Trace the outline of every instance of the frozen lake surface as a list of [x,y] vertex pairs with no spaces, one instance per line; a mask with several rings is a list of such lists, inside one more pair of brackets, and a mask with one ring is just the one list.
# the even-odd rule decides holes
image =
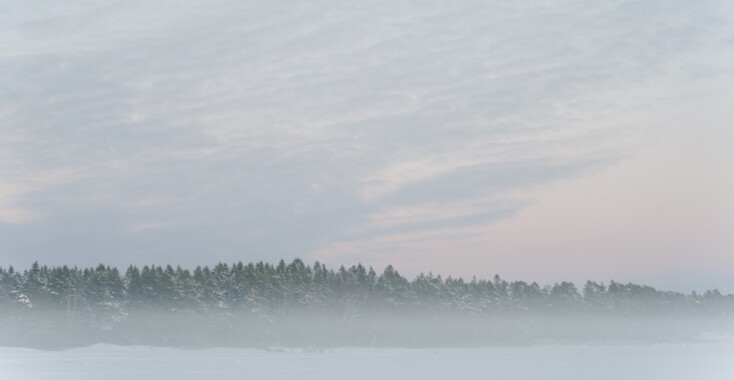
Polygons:
[[580,345],[539,345],[527,347],[507,347],[416,349],[378,348],[373,349],[343,348],[317,352],[298,350],[269,351],[248,349],[227,349],[185,350],[152,347],[99,345],[60,351],[44,351],[18,348],[0,347],[0,378],[10,380],[57,379],[276,379],[465,379],[663,379],[734,379],[734,341],[716,341],[687,344],[622,345],[608,346]]

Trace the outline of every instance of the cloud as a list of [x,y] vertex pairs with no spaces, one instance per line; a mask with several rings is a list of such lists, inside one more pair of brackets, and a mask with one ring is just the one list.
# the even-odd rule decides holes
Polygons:
[[4,207],[0,207],[0,222],[4,223],[15,224],[21,224],[37,219],[42,215],[37,214],[30,210],[20,208]]
[[7,261],[20,262],[30,256],[59,262],[124,264],[145,259],[195,264],[206,260],[271,259],[298,256],[323,257],[321,252],[339,246],[339,260],[385,256],[408,262],[415,245],[384,243],[436,236],[447,251],[460,249],[454,230],[482,233],[484,226],[508,219],[533,203],[533,188],[598,172],[644,150],[641,137],[653,131],[645,118],[626,117],[654,104],[683,104],[703,75],[709,83],[731,75],[718,51],[732,51],[729,5],[724,1],[645,3],[595,1],[582,4],[558,0],[545,5],[510,4],[505,2],[415,3],[399,1],[365,5],[325,1],[294,3],[186,0],[172,8],[149,2],[79,2],[26,4],[17,0],[4,5],[0,33],[0,183],[16,186],[10,195],[0,195],[0,219],[14,225],[0,227],[0,232],[9,246]]

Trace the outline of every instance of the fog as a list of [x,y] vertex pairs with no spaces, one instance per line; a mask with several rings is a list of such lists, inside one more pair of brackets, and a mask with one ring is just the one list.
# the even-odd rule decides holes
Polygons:
[[175,311],[130,310],[124,320],[107,324],[103,315],[76,315],[70,320],[68,312],[42,312],[30,318],[19,316],[8,326],[8,314],[3,311],[3,329],[0,335],[0,364],[3,379],[125,379],[135,376],[154,379],[192,379],[206,377],[219,379],[255,378],[260,379],[417,379],[440,378],[483,379],[629,379],[666,380],[704,378],[709,380],[730,379],[734,372],[734,324],[729,316],[664,313],[660,316],[620,315],[612,317],[600,315],[513,313],[480,316],[448,311],[442,313],[394,312],[379,309],[353,315],[334,309],[290,312],[275,316],[266,316],[253,312],[227,312],[191,313]]
[[95,268],[48,267],[36,263],[22,272],[0,268],[0,345],[48,349],[59,349],[97,344],[164,346],[182,348],[233,347],[261,348],[282,347],[317,349],[340,347],[437,347],[508,346],[554,343],[662,343],[695,341],[702,334],[734,335],[734,296],[711,290],[701,295],[676,293],[630,283],[588,281],[580,290],[570,281],[541,287],[536,282],[508,281],[497,275],[491,280],[453,278],[430,274],[408,279],[390,265],[379,274],[373,269],[359,265],[331,269],[317,262],[309,265],[298,259],[290,263],[220,263],[213,267],[198,267],[192,271],[179,267],[131,266],[123,274],[116,268],[100,265]]
[[50,267],[35,263],[28,269],[0,268],[0,365],[3,379],[112,379],[138,376],[157,379],[212,378],[288,379],[293,377],[326,379],[423,378],[449,377],[484,380],[489,376],[505,379],[615,379],[632,378],[659,379],[730,379],[734,369],[729,360],[734,351],[734,296],[711,290],[701,294],[683,294],[631,283],[587,281],[580,290],[570,281],[541,286],[534,282],[508,281],[497,275],[491,280],[444,277],[429,273],[407,279],[390,265],[380,273],[361,265],[331,269],[320,263],[307,264],[297,259],[289,263],[240,263],[198,267],[191,271],[180,267],[130,266],[125,271],[102,265],[91,268]]
[[91,330],[87,324],[68,325],[65,317],[57,318],[47,314],[27,320],[16,320],[10,329],[5,325],[2,338],[3,345],[49,349],[59,349],[103,343],[122,345],[162,346],[180,348],[234,347],[268,349],[281,347],[323,350],[338,347],[392,347],[415,348],[505,346],[528,346],[536,344],[622,344],[687,343],[696,342],[705,335],[724,336],[734,335],[734,324],[730,318],[696,316],[630,317],[601,317],[565,315],[550,316],[509,315],[503,316],[475,317],[447,314],[433,315],[373,313],[369,315],[349,316],[329,313],[288,315],[275,318],[269,318],[244,314],[224,314],[200,315],[165,312],[149,313],[136,313],[114,327],[103,325],[99,330]]
[[126,347],[101,345],[55,352],[0,347],[0,363],[4,378],[29,380],[50,379],[128,379],[134,376],[156,379],[196,379],[205,377],[220,379],[350,379],[476,379],[544,379],[583,380],[590,379],[613,380],[626,379],[671,380],[705,379],[710,380],[730,380],[734,372],[731,358],[734,354],[734,344],[730,341],[713,341],[693,344],[619,345],[541,345],[522,347],[500,347],[421,349],[341,348],[319,352],[311,350],[264,350],[216,348],[200,350],[185,350],[134,346]]

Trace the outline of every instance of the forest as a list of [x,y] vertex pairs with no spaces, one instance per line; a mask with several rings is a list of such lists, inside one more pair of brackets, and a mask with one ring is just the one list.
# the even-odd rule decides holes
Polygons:
[[693,339],[702,332],[731,332],[734,313],[734,295],[724,295],[716,290],[686,294],[630,283],[588,281],[580,289],[569,281],[546,286],[520,281],[506,281],[496,274],[492,280],[444,277],[430,273],[407,279],[390,265],[381,274],[360,264],[331,270],[319,262],[307,266],[300,258],[291,262],[218,264],[212,267],[196,267],[193,271],[173,266],[130,266],[123,271],[102,264],[93,268],[50,267],[34,262],[29,269],[0,268],[0,345],[59,348],[97,343],[140,344],[186,347],[233,346],[254,347],[295,346],[320,347],[343,346],[408,346],[522,344],[565,341],[661,341]]

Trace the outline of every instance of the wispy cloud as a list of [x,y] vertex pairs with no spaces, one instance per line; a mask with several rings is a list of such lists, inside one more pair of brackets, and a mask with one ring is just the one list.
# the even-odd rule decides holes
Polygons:
[[151,260],[197,263],[204,259],[220,260],[315,255],[338,245],[345,261],[384,249],[383,255],[410,255],[412,244],[384,245],[398,237],[457,239],[450,231],[481,234],[484,226],[508,218],[533,200],[515,196],[537,186],[594,172],[640,150],[640,136],[650,132],[645,119],[629,117],[654,104],[680,102],[702,75],[731,76],[715,52],[732,51],[731,5],[724,1],[641,3],[598,1],[579,3],[561,0],[542,5],[499,2],[391,2],[364,5],[322,1],[298,3],[185,0],[173,8],[150,2],[6,3],[0,17],[0,187],[0,220],[13,224],[12,234],[5,231],[12,254],[7,261],[25,260],[28,254],[47,259],[70,254],[81,262]]

